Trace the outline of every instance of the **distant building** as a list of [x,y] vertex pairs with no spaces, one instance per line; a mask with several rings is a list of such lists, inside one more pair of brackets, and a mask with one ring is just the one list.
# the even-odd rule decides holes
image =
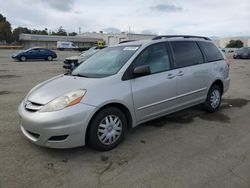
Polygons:
[[86,33],[81,34],[81,36],[93,38],[99,38],[105,41],[106,43],[106,45],[114,45],[118,44],[123,41],[132,40],[142,40],[151,39],[157,35],[147,34],[143,34],[125,33],[116,33],[112,34],[108,33],[104,33],[100,32],[101,33],[89,32],[88,32]]
[[52,49],[56,49],[57,41],[61,41],[72,42],[76,45],[82,48],[88,48],[96,45],[97,41],[98,41],[102,40],[106,42],[106,45],[114,45],[118,44],[123,41],[132,40],[140,40],[151,39],[157,35],[148,34],[144,34],[124,33],[111,34],[103,33],[88,32],[80,35],[74,36],[64,36],[46,35],[24,34],[20,34],[19,38],[21,42],[25,49],[38,46],[40,47],[44,47]]
[[19,38],[21,42],[25,49],[38,46],[40,47],[44,47],[52,49],[55,49],[57,45],[57,41],[61,41],[72,42],[76,45],[81,48],[89,48],[96,45],[97,41],[102,40],[101,38],[90,37],[80,36],[60,36],[48,35],[44,35],[24,34],[20,34]]
[[250,47],[250,36],[242,36],[240,37],[228,37],[216,39],[214,40],[217,45],[222,48],[225,48],[226,46],[230,41],[231,40],[241,40],[243,43],[243,47]]

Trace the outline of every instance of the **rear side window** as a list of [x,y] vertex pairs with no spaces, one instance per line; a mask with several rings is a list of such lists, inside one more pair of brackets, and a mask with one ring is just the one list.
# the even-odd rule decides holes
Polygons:
[[205,54],[207,58],[208,62],[216,61],[224,59],[222,54],[221,54],[219,50],[213,43],[209,42],[201,42],[203,41],[199,42],[200,45],[204,51]]
[[175,42],[171,42],[171,44],[173,51],[175,62],[175,68],[179,68],[194,65],[199,64],[204,62],[203,56],[201,51],[199,47],[196,42],[192,41],[173,41]]
[[44,49],[40,49],[41,54],[42,53],[46,53],[50,51]]

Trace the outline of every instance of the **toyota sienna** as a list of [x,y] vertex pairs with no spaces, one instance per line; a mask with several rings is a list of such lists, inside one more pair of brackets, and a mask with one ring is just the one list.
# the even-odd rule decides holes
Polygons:
[[91,57],[69,74],[60,75],[41,83],[32,89],[21,103],[18,110],[21,120],[21,130],[26,138],[37,145],[55,148],[68,148],[87,145],[102,151],[109,150],[117,146],[124,139],[127,128],[132,128],[142,123],[202,103],[208,112],[215,112],[219,109],[222,95],[228,90],[230,81],[228,60],[215,44],[207,37],[181,35],[173,36],[165,36],[158,36],[151,40],[128,42],[105,48]]

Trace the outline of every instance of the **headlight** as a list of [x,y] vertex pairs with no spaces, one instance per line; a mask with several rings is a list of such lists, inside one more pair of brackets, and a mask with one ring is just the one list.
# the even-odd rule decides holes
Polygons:
[[43,107],[41,108],[40,112],[49,112],[61,110],[67,107],[72,106],[76,104],[80,103],[81,99],[82,99],[86,92],[86,90],[81,89],[76,91],[70,92],[64,95],[53,100],[47,104]]

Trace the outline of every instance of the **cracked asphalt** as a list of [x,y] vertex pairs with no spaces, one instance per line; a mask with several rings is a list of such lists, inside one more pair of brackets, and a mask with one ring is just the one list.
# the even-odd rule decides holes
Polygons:
[[215,187],[222,188],[235,187],[250,188],[250,60],[231,60],[231,88],[223,97],[222,107],[218,113],[210,114],[205,112],[198,106],[148,122],[129,131],[124,142],[114,150],[107,152],[98,152],[85,147],[61,150],[38,147],[25,139],[21,133],[19,126],[20,121],[17,112],[17,107],[29,90],[38,83],[63,72],[62,62],[65,57],[77,54],[77,52],[58,52],[59,59],[53,62],[41,61],[15,62],[10,58],[14,50],[0,50],[0,188],[53,187],[82,187],[86,188],[105,187],[156,188],[160,187],[183,188],[206,188]]

